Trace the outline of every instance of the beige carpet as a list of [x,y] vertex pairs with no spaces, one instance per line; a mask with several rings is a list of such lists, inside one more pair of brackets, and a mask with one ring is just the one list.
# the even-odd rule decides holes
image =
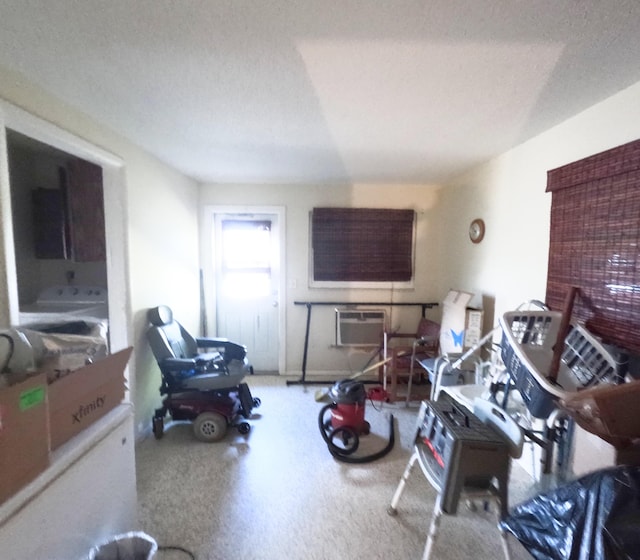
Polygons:
[[[251,433],[244,437],[232,429],[222,442],[207,444],[195,440],[189,423],[168,424],[161,441],[150,436],[137,445],[137,470],[140,526],[161,545],[176,545],[190,550],[198,560],[283,560],[421,559],[436,494],[417,466],[407,485],[394,518],[386,513],[388,506],[411,453],[418,403],[407,409],[403,403],[375,408],[368,402],[365,416],[371,424],[371,435],[362,438],[358,455],[383,448],[388,437],[389,413],[396,417],[396,443],[392,453],[375,462],[357,465],[338,462],[330,454],[318,428],[318,414],[323,404],[313,399],[318,386],[286,385],[286,377],[256,375],[247,379],[254,396],[261,398],[262,407],[255,409]],[[498,559],[503,557],[494,514],[481,511],[474,513],[461,504],[457,516],[444,515],[433,558],[442,560],[465,559]],[[512,469],[511,506],[532,492],[532,480],[517,464]],[[514,539],[510,539],[513,560],[532,558]],[[158,552],[157,559],[183,559],[189,557],[180,552]]]

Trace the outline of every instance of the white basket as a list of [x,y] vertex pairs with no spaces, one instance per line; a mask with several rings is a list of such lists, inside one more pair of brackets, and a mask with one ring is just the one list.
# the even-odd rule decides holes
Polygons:
[[548,380],[553,354],[553,348],[556,342],[562,317],[561,313],[552,311],[515,311],[506,313],[499,321],[503,331],[502,346],[502,356],[505,366],[531,414],[539,418],[547,418],[555,406],[555,401],[585,388],[604,382],[615,382],[617,375],[617,365],[615,360],[602,344],[581,325],[573,324],[565,340],[556,382]]

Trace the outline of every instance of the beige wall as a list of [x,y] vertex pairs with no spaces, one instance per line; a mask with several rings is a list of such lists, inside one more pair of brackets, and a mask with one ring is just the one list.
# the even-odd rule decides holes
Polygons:
[[[496,323],[500,314],[531,298],[545,300],[551,195],[545,192],[547,171],[639,138],[640,134],[640,87],[639,83],[476,169],[468,173],[443,190],[441,216],[446,217],[441,223],[443,246],[441,268],[444,272],[443,283],[456,285],[483,295],[488,308],[491,312],[495,301],[495,314],[489,313],[485,323],[486,330]],[[614,454],[610,445],[576,427],[577,434],[572,465],[573,473],[580,474],[613,464]],[[474,246],[468,239],[467,230],[469,222],[476,217],[482,217],[486,223],[487,232],[483,243]],[[532,462],[527,461],[522,464],[528,469]]]
[[[495,299],[496,316],[487,318],[485,326],[489,329],[492,321],[497,322],[498,314],[513,308],[523,301],[533,298],[545,300],[551,195],[545,192],[547,171],[640,137],[640,82],[546,132],[462,176],[442,191],[441,216],[445,217],[440,225],[443,244],[440,265],[444,272],[443,283],[453,285],[482,294],[489,303]],[[467,233],[469,222],[477,216],[486,221],[486,236],[482,243],[474,245],[469,241]]]
[[[425,301],[441,301],[443,296],[441,288],[435,280],[436,274],[434,257],[439,243],[439,233],[433,224],[439,203],[439,187],[424,185],[289,186],[205,185],[201,187],[200,205],[205,206],[285,206],[286,220],[286,262],[284,266],[286,277],[286,294],[283,302],[286,307],[286,374],[297,374],[301,372],[306,315],[306,307],[293,305],[295,301],[402,302]],[[417,214],[416,273],[417,280],[413,289],[326,289],[309,287],[309,214],[312,208],[321,206],[413,208]],[[333,307],[313,307],[307,371],[308,376],[319,375],[328,372],[356,372],[369,360],[370,352],[335,347],[335,324]],[[415,332],[421,308],[406,308],[391,308],[393,326]],[[439,309],[433,311],[433,318],[439,319]]]
[[137,351],[134,357],[136,369],[135,384],[136,426],[138,431],[149,426],[153,411],[160,403],[160,374],[145,337],[148,324],[146,316],[147,309],[162,304],[170,305],[177,319],[189,330],[196,332],[199,325],[200,299],[197,206],[197,189],[192,181],[156,162],[156,165],[127,166],[128,199],[129,270],[132,315]]
[[[99,148],[121,161],[124,186],[117,196],[105,191],[105,199],[109,200],[111,215],[120,216],[124,231],[110,231],[107,223],[107,237],[118,241],[109,249],[120,256],[124,289],[112,312],[122,314],[129,331],[122,343],[134,345],[135,351],[129,365],[129,385],[135,406],[137,430],[148,427],[153,410],[161,402],[158,390],[160,382],[159,373],[145,339],[147,308],[163,303],[170,305],[189,329],[197,329],[199,313],[199,270],[197,212],[197,185],[101,124],[55,99],[15,73],[0,67],[0,99],[60,128],[63,134],[70,134]],[[2,233],[6,239],[12,226],[6,212],[8,202],[3,199]],[[7,299],[7,289],[5,285],[0,291],[3,299]],[[8,322],[5,312],[4,323]]]

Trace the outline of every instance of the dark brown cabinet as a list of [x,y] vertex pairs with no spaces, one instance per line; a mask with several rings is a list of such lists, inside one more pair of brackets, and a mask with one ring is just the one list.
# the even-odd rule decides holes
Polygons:
[[68,259],[68,253],[66,227],[66,200],[62,189],[37,188],[32,191],[32,201],[34,224],[35,257],[41,259]]
[[105,262],[106,252],[102,168],[84,160],[73,158],[65,166],[60,168],[60,184],[58,188],[52,189],[39,188],[32,191],[34,222],[35,252],[38,259],[66,259],[78,262]]

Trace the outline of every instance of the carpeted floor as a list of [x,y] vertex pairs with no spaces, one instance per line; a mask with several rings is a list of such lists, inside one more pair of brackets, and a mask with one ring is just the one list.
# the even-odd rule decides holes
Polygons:
[[[390,454],[374,462],[357,465],[339,462],[332,457],[318,429],[318,414],[323,404],[313,398],[319,386],[286,385],[286,377],[256,375],[247,379],[254,396],[262,399],[262,407],[255,409],[251,433],[245,436],[232,429],[222,442],[207,444],[195,440],[189,423],[167,424],[163,439],[157,440],[151,436],[137,444],[137,473],[140,527],[162,545],[180,546],[192,552],[198,560],[285,560],[421,559],[436,494],[417,466],[408,482],[394,518],[386,511],[411,453],[418,403],[406,409],[404,403],[376,408],[368,401],[365,418],[371,423],[371,435],[362,438],[358,455],[384,448],[389,434],[389,413],[396,417],[396,445]],[[493,513],[473,512],[461,504],[457,516],[444,515],[433,559],[501,559],[502,551]],[[517,464],[512,469],[510,496],[511,506],[531,494],[533,480]],[[523,560],[532,558],[514,539],[510,539],[513,560]],[[160,551],[157,559],[187,559],[185,553]]]

